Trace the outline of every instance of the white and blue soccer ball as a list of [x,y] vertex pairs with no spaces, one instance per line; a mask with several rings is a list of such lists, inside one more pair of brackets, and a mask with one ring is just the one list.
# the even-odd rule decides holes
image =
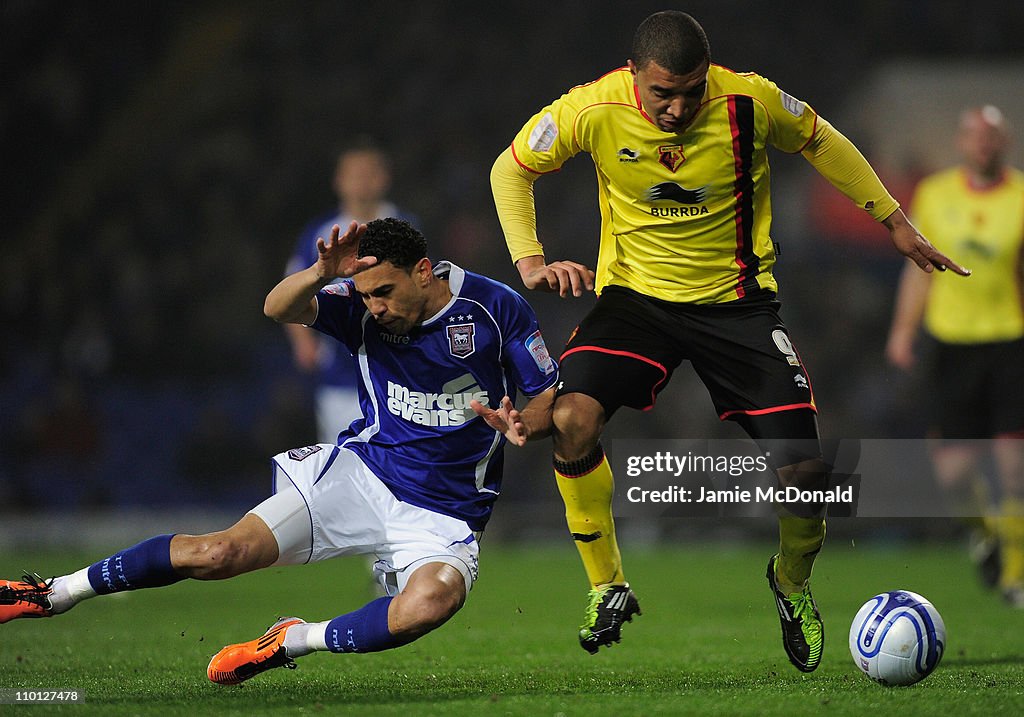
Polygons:
[[860,670],[870,678],[886,686],[904,686],[913,684],[923,679],[933,671],[940,661],[946,645],[946,629],[940,614],[925,597],[910,591],[896,590],[874,596],[861,607],[852,623],[849,636],[849,646],[854,661]]

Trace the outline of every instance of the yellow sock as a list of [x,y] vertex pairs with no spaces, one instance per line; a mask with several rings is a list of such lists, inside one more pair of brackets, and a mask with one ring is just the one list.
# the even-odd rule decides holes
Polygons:
[[555,478],[566,508],[566,520],[580,555],[589,580],[593,586],[625,582],[611,509],[614,486],[614,479],[607,458],[599,447],[592,456],[569,464],[556,461]]
[[1002,566],[1000,581],[1000,587],[1005,588],[1024,586],[1024,499],[1004,499],[1000,507],[1000,515],[998,519],[998,525]]
[[945,498],[953,515],[958,516],[959,522],[973,532],[987,539],[996,537],[998,528],[992,517],[994,509],[991,503],[988,483],[983,473],[972,472],[953,485],[944,488]]
[[786,594],[800,591],[810,576],[815,558],[823,543],[825,535],[825,522],[823,518],[802,518],[790,516],[779,516],[780,544],[776,578],[780,589]]

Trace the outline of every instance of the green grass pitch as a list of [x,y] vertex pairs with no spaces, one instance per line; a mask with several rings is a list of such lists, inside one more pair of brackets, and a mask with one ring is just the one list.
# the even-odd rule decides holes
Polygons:
[[[626,566],[645,613],[625,628],[623,643],[592,657],[578,648],[575,633],[585,603],[585,580],[573,546],[565,545],[484,545],[481,577],[465,608],[443,628],[400,650],[368,655],[317,654],[300,659],[297,671],[275,670],[239,687],[219,687],[205,680],[206,663],[222,645],[256,637],[280,614],[321,621],[359,606],[372,596],[366,563],[358,559],[263,571],[224,582],[184,582],[174,586],[92,600],[53,620],[20,620],[0,626],[0,687],[83,690],[86,704],[25,707],[0,706],[0,714],[149,715],[445,715],[584,715],[913,715],[1024,714],[1024,611],[1012,611],[980,588],[960,545],[827,545],[815,569],[813,588],[826,623],[826,653],[819,671],[803,676],[789,665],[783,653],[775,609],[762,575],[771,545],[742,543],[625,548]],[[884,688],[859,675],[849,655],[846,638],[854,611],[874,593],[900,587],[927,595],[942,613],[948,629],[948,649],[936,673],[911,688]],[[26,567],[47,575],[68,571],[102,555],[4,553],[0,563],[4,576],[16,577]]]

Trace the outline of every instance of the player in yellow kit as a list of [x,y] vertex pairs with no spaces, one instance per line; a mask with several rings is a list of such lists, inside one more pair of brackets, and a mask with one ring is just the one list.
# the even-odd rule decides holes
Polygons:
[[[704,29],[686,13],[671,11],[650,15],[636,30],[629,64],[573,89],[535,114],[496,161],[491,174],[493,194],[511,255],[527,288],[577,295],[596,287],[600,299],[571,337],[562,360],[562,380],[553,412],[554,467],[569,526],[593,587],[579,641],[591,654],[619,639],[622,624],[640,611],[637,600],[625,579],[611,515],[612,474],[599,440],[604,425],[620,406],[648,409],[680,363],[689,360],[709,390],[720,418],[735,420],[772,455],[781,485],[820,488],[825,482],[810,381],[777,310],[767,147],[802,153],[822,174],[889,229],[895,246],[923,269],[963,269],[935,250],[912,226],[855,147],[809,107],[761,76],[712,65]],[[819,663],[824,642],[823,626],[808,585],[812,564],[824,538],[823,505],[799,505],[780,517],[780,551],[769,560],[768,578],[779,612],[787,656],[799,670],[811,672]],[[548,261],[537,238],[533,183],[582,151],[590,155],[597,171],[602,228],[596,274],[576,261]]]
[[[914,345],[921,322],[935,350],[929,368],[930,385],[946,387],[941,400],[930,407],[934,422],[931,433],[942,441],[932,456],[939,482],[953,502],[952,509],[977,525],[974,554],[986,584],[999,586],[1008,603],[1024,609],[1024,404],[1017,398],[1024,383],[1024,173],[1005,164],[1010,142],[1008,122],[995,106],[969,108],[961,116],[957,144],[963,159],[961,165],[929,176],[919,184],[911,211],[920,228],[942,249],[968,258],[977,271],[970,282],[953,281],[907,269],[901,279],[887,351],[890,362],[907,371],[916,364]],[[992,518],[986,480],[981,470],[982,442],[968,439],[990,439],[1002,494],[996,518]]]

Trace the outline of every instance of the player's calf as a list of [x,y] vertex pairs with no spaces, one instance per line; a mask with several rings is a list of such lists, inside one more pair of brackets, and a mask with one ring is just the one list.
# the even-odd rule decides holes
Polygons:
[[[398,638],[407,642],[417,639],[448,621],[464,604],[465,590],[462,584],[462,576],[452,566],[444,565],[447,570],[431,571],[431,576],[424,575],[418,580],[416,574],[403,591],[395,597],[390,609],[389,618],[389,629]],[[427,565],[423,570],[432,567]]]
[[226,579],[272,565],[278,558],[279,550],[276,538],[261,518],[249,513],[229,529],[197,536],[177,534],[170,546],[170,556],[176,570],[184,576],[195,579],[206,580]]

